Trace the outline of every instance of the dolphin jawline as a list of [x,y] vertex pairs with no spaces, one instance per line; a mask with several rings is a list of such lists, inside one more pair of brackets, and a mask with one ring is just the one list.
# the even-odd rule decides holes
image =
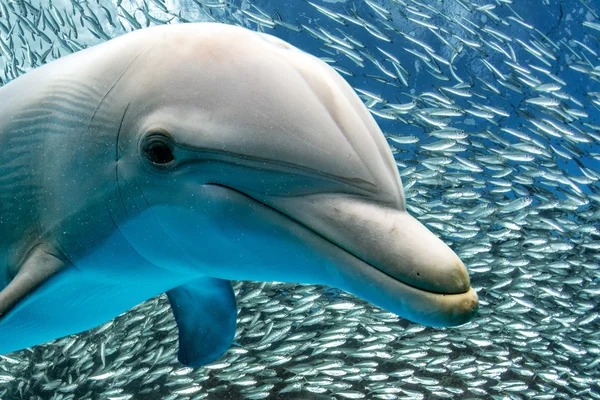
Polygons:
[[382,308],[414,322],[430,326],[456,326],[470,321],[476,313],[478,306],[477,294],[470,286],[464,293],[441,293],[428,290],[411,285],[387,273],[330,240],[303,223],[276,208],[237,189],[218,183],[207,183],[207,185],[217,186],[237,193],[256,203],[261,205],[310,231],[315,237],[324,242],[334,250],[342,253],[345,259],[339,261],[344,264],[344,268],[339,268],[340,275],[328,276],[325,272],[323,281],[301,282],[308,284],[323,284],[339,288]]
[[[408,286],[416,290],[434,294],[442,295],[463,294],[461,293],[447,293],[428,290],[415,286],[403,281],[403,280],[393,276],[378,268],[372,264],[364,260],[355,254],[334,242],[300,221],[270,205],[251,196],[237,189],[222,184],[214,183],[210,183],[207,185],[218,186],[228,190],[234,191],[258,203],[296,223],[299,224],[312,232],[316,236],[355,258],[357,260],[365,264],[365,265],[378,271],[389,278]],[[468,291],[462,292],[467,294]]]

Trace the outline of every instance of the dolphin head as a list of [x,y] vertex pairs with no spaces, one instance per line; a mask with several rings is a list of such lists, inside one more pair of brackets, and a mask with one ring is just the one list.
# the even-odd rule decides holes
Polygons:
[[116,176],[123,203],[135,203],[138,215],[121,221],[123,233],[152,228],[161,232],[156,240],[143,240],[132,234],[129,241],[140,254],[159,266],[201,276],[228,279],[328,284],[342,289],[410,320],[432,326],[450,326],[465,323],[475,315],[478,301],[463,263],[449,247],[407,212],[401,181],[392,155],[378,125],[349,85],[327,64],[270,35],[251,32],[241,28],[215,24],[211,29],[195,30],[185,26],[170,29],[168,36],[159,27],[146,30],[152,47],[139,55],[137,74],[122,85],[121,94],[127,103],[119,126]]

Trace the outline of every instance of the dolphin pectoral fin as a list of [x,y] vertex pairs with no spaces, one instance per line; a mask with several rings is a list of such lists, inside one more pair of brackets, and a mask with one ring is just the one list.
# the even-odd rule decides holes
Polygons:
[[209,363],[221,357],[230,346],[235,336],[237,317],[237,308],[235,296],[230,281],[214,278],[204,277],[192,281],[169,291],[167,293],[179,330],[179,344],[178,359],[182,364],[192,367],[198,367]]
[[58,271],[64,268],[69,263],[60,256],[60,252],[48,250],[43,245],[39,244],[34,247],[30,250],[15,276],[0,293],[0,319],[13,307],[20,301],[38,288],[42,284]]
[[68,262],[61,264],[59,255],[54,260],[53,255],[35,250],[27,259],[18,274],[24,274],[19,278],[15,277],[0,294],[3,300],[3,308],[7,310],[0,316],[0,355],[37,345],[94,328],[114,318],[138,304],[186,281],[160,269],[152,270],[151,264],[118,263],[116,270],[107,269],[96,271],[86,270],[83,264],[76,266]]

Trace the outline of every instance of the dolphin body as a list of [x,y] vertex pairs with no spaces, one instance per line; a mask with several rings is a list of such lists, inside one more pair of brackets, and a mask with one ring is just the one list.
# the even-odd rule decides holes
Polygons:
[[179,329],[179,361],[192,367],[217,360],[230,346],[235,334],[237,307],[230,280],[282,281],[335,286],[410,320],[435,327],[463,324],[474,316],[478,302],[464,265],[451,249],[406,212],[402,185],[392,154],[376,122],[348,84],[327,64],[272,36],[222,24],[196,23],[155,27],[137,31],[49,63],[0,88],[0,310],[0,353],[7,353],[96,327],[142,302],[166,291]]

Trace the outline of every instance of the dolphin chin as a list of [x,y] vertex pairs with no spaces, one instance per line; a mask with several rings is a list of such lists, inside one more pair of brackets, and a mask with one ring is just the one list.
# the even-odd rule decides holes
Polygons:
[[[249,200],[258,203],[271,212],[278,214],[291,224],[298,224],[311,234],[311,238],[303,238],[311,243],[315,251],[327,258],[335,266],[333,270],[323,271],[310,282],[302,283],[325,284],[340,288],[388,311],[415,322],[430,326],[455,326],[469,322],[476,314],[478,307],[478,296],[470,286],[466,268],[457,256],[442,242],[415,219],[403,211],[393,210],[399,213],[416,237],[425,238],[418,250],[425,253],[405,257],[412,262],[403,266],[393,260],[385,260],[379,256],[377,265],[339,244],[340,235],[324,234],[318,223],[312,224],[306,221],[323,221],[323,219],[313,220],[305,215],[298,219],[276,200],[264,201],[231,187],[219,184],[211,184],[240,194]],[[431,252],[441,255],[434,262],[444,258],[448,260],[438,273],[427,273],[427,269],[418,277],[420,281],[414,280],[406,270],[413,270],[419,259],[424,260],[431,259]],[[344,233],[354,237],[369,237],[363,229],[362,236],[360,231]],[[290,207],[311,212],[296,203]],[[435,271],[439,265],[431,265],[429,271]],[[406,251],[413,252],[414,248],[410,243]],[[328,210],[321,203],[317,210]],[[385,255],[395,255],[389,252]]]
[[461,325],[473,319],[477,312],[478,306],[478,297],[474,289],[470,287],[466,292],[457,294],[446,294],[432,292],[409,285],[389,275],[355,256],[356,262],[344,265],[345,269],[341,273],[341,282],[336,286],[390,312],[417,323],[429,326],[444,327]]

